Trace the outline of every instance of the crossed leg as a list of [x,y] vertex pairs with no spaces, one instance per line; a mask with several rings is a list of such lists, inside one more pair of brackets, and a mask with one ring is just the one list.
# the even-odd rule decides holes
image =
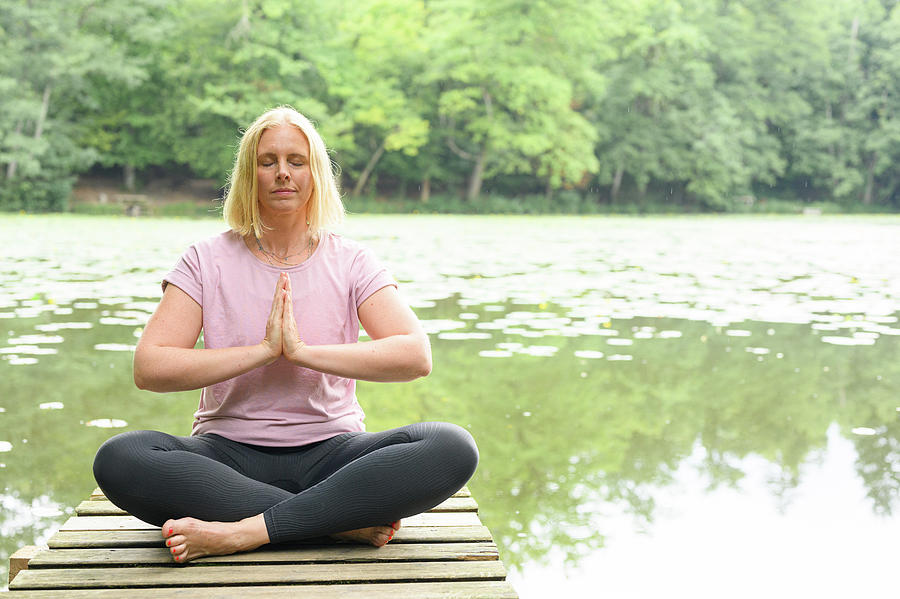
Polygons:
[[112,438],[99,450],[95,462],[95,477],[110,500],[143,520],[160,525],[177,562],[188,561],[197,557],[249,550],[269,542],[274,543],[333,535],[344,540],[382,545],[391,539],[400,519],[427,510],[450,496],[468,480],[477,465],[478,453],[471,436],[461,428],[443,423],[421,423],[377,433],[347,433],[310,446],[284,449],[261,448],[238,443],[213,435],[183,438],[150,431],[135,431]]

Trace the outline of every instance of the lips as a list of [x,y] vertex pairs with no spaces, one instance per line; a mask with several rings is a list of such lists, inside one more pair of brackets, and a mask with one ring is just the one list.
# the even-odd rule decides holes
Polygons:
[[273,191],[273,193],[277,194],[282,195],[290,194],[295,192],[295,190],[291,188],[278,188]]

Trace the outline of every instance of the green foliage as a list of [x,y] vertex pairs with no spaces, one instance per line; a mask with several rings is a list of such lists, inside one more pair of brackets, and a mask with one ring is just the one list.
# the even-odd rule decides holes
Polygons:
[[[0,5],[0,210],[64,210],[73,178],[93,165],[122,168],[126,186],[141,169],[226,181],[240,130],[266,108],[289,103],[311,117],[324,135],[349,196],[418,194],[467,197],[460,211],[485,212],[484,203],[509,212],[534,212],[538,194],[563,212],[645,211],[648,204],[675,210],[743,211],[737,198],[777,196],[838,203],[845,209],[900,210],[900,15],[900,5],[892,0],[801,0],[777,3],[766,0],[609,0],[534,2],[527,0],[350,0],[299,2],[291,0],[113,0],[100,4],[87,0],[11,0]],[[508,209],[498,196],[522,205]]]

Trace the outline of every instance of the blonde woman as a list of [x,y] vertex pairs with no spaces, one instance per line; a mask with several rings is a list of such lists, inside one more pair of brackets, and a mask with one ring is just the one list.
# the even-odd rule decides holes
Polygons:
[[[430,509],[457,491],[474,472],[479,456],[472,437],[461,427],[438,422],[420,423],[377,433],[364,432],[363,414],[355,396],[355,381],[409,381],[431,372],[431,345],[415,315],[399,296],[393,278],[368,249],[329,230],[344,217],[326,146],[309,120],[290,107],[280,107],[262,114],[243,134],[223,210],[229,231],[191,246],[163,281],[163,298],[145,328],[135,352],[134,377],[138,388],[161,392],[203,388],[190,437],[179,437],[156,431],[130,431],[111,438],[97,451],[94,476],[109,500],[135,516],[160,527],[175,562],[250,550],[266,544],[327,536],[379,546],[390,541],[402,518]],[[359,342],[360,323],[372,341]],[[202,330],[204,348],[194,348]]]

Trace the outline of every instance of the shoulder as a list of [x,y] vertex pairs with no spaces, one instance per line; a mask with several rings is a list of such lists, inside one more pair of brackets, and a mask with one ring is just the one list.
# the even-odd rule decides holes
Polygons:
[[198,250],[213,251],[232,250],[236,248],[240,248],[244,243],[243,239],[232,230],[228,230],[213,236],[203,239],[192,244],[192,247],[196,247]]
[[355,253],[364,250],[364,246],[359,242],[334,232],[324,232],[322,237],[326,244],[331,247],[336,251],[351,253]]
[[198,259],[202,261],[217,261],[223,258],[230,258],[243,251],[244,242],[242,238],[231,230],[227,230],[219,234],[194,242],[188,249],[186,253],[195,253]]
[[334,232],[324,232],[320,243],[325,252],[329,257],[329,259],[338,263],[349,264],[356,262],[359,258],[371,253],[369,249],[361,243]]
[[217,264],[238,262],[244,242],[238,235],[229,230],[214,236],[197,241],[188,246],[182,254],[180,262],[197,271],[203,271]]

